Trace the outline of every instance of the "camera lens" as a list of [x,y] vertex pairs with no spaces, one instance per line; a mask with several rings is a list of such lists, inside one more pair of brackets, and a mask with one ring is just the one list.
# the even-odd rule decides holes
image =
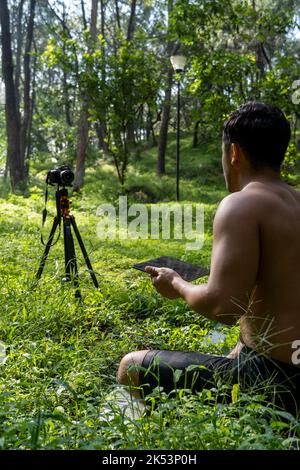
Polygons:
[[71,184],[74,179],[74,175],[72,171],[68,170],[63,170],[60,175],[62,183],[66,185],[67,185]]

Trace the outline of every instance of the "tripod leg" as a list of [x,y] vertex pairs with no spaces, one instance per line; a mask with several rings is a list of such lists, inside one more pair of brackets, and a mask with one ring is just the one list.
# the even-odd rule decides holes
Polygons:
[[97,279],[94,272],[90,261],[86,250],[80,234],[77,225],[73,216],[70,216],[70,220],[72,225],[79,244],[85,261],[88,268],[95,287],[98,288],[99,286]]
[[37,282],[41,277],[43,271],[51,246],[58,223],[58,219],[59,218],[55,217],[53,223],[48,240],[46,244],[42,258],[40,263],[39,268],[36,274],[36,276]]
[[70,218],[63,218],[64,240],[65,264],[66,276],[66,280],[72,281],[76,289],[75,292],[75,297],[81,298],[79,287],[78,276],[78,271],[75,253],[74,241],[72,236]]

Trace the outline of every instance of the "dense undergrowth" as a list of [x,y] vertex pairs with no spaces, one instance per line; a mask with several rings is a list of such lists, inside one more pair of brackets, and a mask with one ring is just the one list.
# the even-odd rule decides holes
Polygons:
[[[261,397],[234,392],[232,404],[224,405],[216,402],[222,388],[191,395],[187,390],[170,399],[156,390],[150,400],[149,412],[138,416],[129,415],[115,397],[117,367],[122,356],[131,350],[150,348],[186,349],[225,354],[233,347],[238,336],[238,327],[216,327],[227,335],[218,343],[213,343],[207,335],[216,325],[188,309],[182,301],[170,301],[163,299],[154,292],[147,276],[131,268],[133,263],[159,256],[168,255],[209,267],[212,236],[212,221],[218,202],[226,194],[220,164],[220,150],[214,144],[191,150],[188,137],[182,143],[181,202],[203,203],[205,208],[205,242],[201,251],[186,251],[185,240],[140,240],[98,239],[96,207],[105,201],[116,204],[121,193],[111,162],[101,159],[87,172],[85,189],[81,195],[73,195],[72,209],[98,278],[101,289],[94,289],[78,246],[77,251],[83,301],[74,300],[73,289],[69,284],[61,282],[64,266],[62,238],[52,247],[40,284],[34,288],[34,277],[43,249],[39,239],[45,174],[54,163],[37,164],[28,197],[10,195],[2,182],[0,205],[0,339],[2,343],[0,374],[0,447],[4,449],[288,449],[300,439],[300,425],[294,417],[261,404]],[[145,150],[130,166],[125,190],[129,203],[173,202],[174,198],[173,159],[175,144],[171,141],[166,176],[160,179],[154,176],[155,151]],[[54,190],[50,193],[49,212],[54,215]],[[50,215],[43,231],[46,237],[52,223]]]

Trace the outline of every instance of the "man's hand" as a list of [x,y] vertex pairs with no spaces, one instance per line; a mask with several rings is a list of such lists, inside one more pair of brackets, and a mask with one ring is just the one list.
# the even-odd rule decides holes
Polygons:
[[151,266],[146,266],[145,271],[150,274],[152,278],[152,282],[157,291],[164,297],[170,299],[174,299],[180,297],[179,292],[175,289],[174,284],[174,280],[182,279],[180,275],[172,269],[166,268],[159,268]]

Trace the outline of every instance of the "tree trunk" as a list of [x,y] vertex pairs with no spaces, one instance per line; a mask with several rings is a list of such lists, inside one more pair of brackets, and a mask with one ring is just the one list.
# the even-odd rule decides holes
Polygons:
[[[133,38],[135,30],[135,26],[136,4],[136,0],[132,0],[131,5],[130,17],[129,18],[127,33],[127,42],[130,42]],[[132,118],[128,120],[127,127],[127,133],[126,131],[127,139],[128,143],[134,147],[136,146],[135,131],[135,125],[133,118]],[[128,97],[128,101],[127,106],[130,111],[132,107],[131,103],[130,94]]]
[[[32,87],[31,102],[28,127],[28,130],[29,128],[27,145],[25,159],[25,175],[26,181],[28,180],[29,176],[30,158],[32,146],[31,132],[33,119],[33,112],[35,107],[36,91],[36,59],[37,55],[36,53],[34,57],[33,68],[33,74]],[[36,46],[35,48],[35,54],[37,51]]]
[[135,29],[135,22],[136,4],[136,0],[132,0],[131,7],[130,17],[129,20],[127,34],[127,41],[131,41],[133,37]]
[[[165,90],[161,124],[159,137],[158,152],[158,158],[157,167],[158,175],[162,175],[165,174],[165,156],[167,144],[168,130],[170,115],[171,97],[171,93],[173,78],[173,69],[170,65],[168,68],[166,86]],[[166,49],[166,55],[168,58],[176,53],[178,46],[174,45],[172,41],[168,41]],[[169,30],[170,19],[170,15],[173,9],[173,0],[168,0],[168,28]]]
[[[256,59],[256,65],[257,67],[255,83],[252,91],[255,99],[260,100],[261,92],[259,84],[260,80],[264,77],[265,73],[265,52],[263,42],[259,40],[255,40],[253,45],[255,53]],[[257,35],[257,26],[259,19],[259,14],[256,8],[256,1],[252,0],[252,8],[255,15],[254,18],[254,37],[258,36]]]
[[158,151],[158,165],[157,169],[158,171],[158,175],[162,175],[165,174],[165,156],[167,144],[168,129],[170,116],[171,96],[171,92],[173,77],[173,68],[169,67],[167,78],[167,82],[165,92],[163,108],[161,125],[160,129]]
[[15,71],[15,81],[16,99],[17,109],[19,113],[20,105],[19,86],[20,82],[21,68],[22,41],[22,24],[23,10],[24,0],[21,0],[18,6],[17,23],[16,27],[17,31],[17,36],[16,55],[15,64],[16,62]]
[[[62,86],[64,102],[65,117],[67,125],[72,126],[73,124],[72,116],[71,111],[71,103],[72,99],[70,97],[68,87],[68,73],[63,66],[62,75]],[[60,23],[62,27],[63,33],[63,54],[65,54],[66,48],[65,39],[68,38],[72,41],[72,36],[67,24],[67,18],[65,6],[63,3],[63,10],[62,17],[60,17],[52,6],[48,2],[48,7]],[[73,46],[74,57],[75,63],[75,74],[78,79],[78,72],[79,68],[78,61],[76,54],[76,48],[77,47]],[[84,4],[83,0],[81,0],[82,13],[84,29],[86,29],[86,22]]]
[[2,49],[2,68],[5,87],[5,95],[6,101],[5,105],[6,121],[7,147],[7,155],[9,172],[13,191],[24,181],[24,168],[21,156],[20,147],[20,126],[19,113],[17,107],[16,93],[13,72],[13,64],[11,44],[10,23],[9,13],[7,4],[7,0],[2,0],[0,3],[1,39]]
[[193,148],[197,148],[198,146],[198,134],[199,126],[201,121],[199,119],[195,124],[194,128],[193,141]]
[[[87,96],[83,98],[81,113],[80,114],[78,140],[76,156],[76,166],[74,184],[74,191],[80,191],[84,183],[85,166],[86,154],[88,143],[90,124],[89,119],[88,107],[88,103]],[[97,20],[98,4],[98,0],[92,0],[91,11],[90,35],[93,44],[95,43],[97,36]]]
[[[256,58],[257,72],[256,77],[257,85],[261,79],[265,76],[265,58],[264,47],[263,42],[259,41],[258,40],[255,46]],[[258,98],[260,97],[260,93],[258,91]]]
[[[152,147],[157,146],[157,142],[154,130],[154,123],[152,118],[152,114],[149,108],[148,111],[146,121],[146,139],[150,146]],[[152,134],[152,141],[150,144],[150,137]]]
[[28,27],[27,28],[27,33],[25,50],[24,55],[24,95],[23,99],[24,107],[24,112],[22,121],[21,125],[21,129],[20,148],[23,167],[28,166],[28,162],[25,162],[26,153],[28,156],[27,148],[30,140],[31,126],[31,107],[32,105],[30,93],[31,83],[31,70],[30,65],[31,51],[33,39],[34,25],[34,16],[35,12],[36,0],[31,0],[30,2]]
[[98,0],[92,0],[91,9],[91,15],[90,32],[91,38],[93,42],[95,42],[97,38],[97,25],[98,5]]
[[99,149],[103,151],[105,155],[109,155],[109,151],[108,144],[106,139],[106,135],[107,135],[106,129],[104,129],[101,122],[97,122],[95,125],[95,130],[98,138],[99,148]]
[[81,4],[82,16],[83,24],[85,31],[87,28],[87,24],[86,17],[85,13],[84,0],[81,0]]
[[[71,106],[68,88],[68,75],[65,67],[63,67],[63,93],[64,101],[65,115],[66,123],[68,126],[72,126],[71,110]],[[65,5],[63,8],[62,26],[64,39],[68,37],[68,32],[66,22],[66,16]],[[65,40],[63,40],[63,53],[65,56]]]
[[115,0],[115,4],[116,16],[117,24],[119,31],[121,30],[120,15],[119,9],[118,0]]
[[[108,156],[109,152],[107,141],[107,132],[106,115],[106,111],[107,110],[103,109],[101,120],[95,125],[98,138],[99,146],[100,149],[103,150],[104,154]],[[101,76],[101,85],[103,91],[105,86],[106,80],[106,60],[105,53],[106,55],[105,46],[102,41],[101,46],[102,55]],[[105,41],[105,9],[104,0],[100,0],[101,18],[101,32],[102,40]]]

